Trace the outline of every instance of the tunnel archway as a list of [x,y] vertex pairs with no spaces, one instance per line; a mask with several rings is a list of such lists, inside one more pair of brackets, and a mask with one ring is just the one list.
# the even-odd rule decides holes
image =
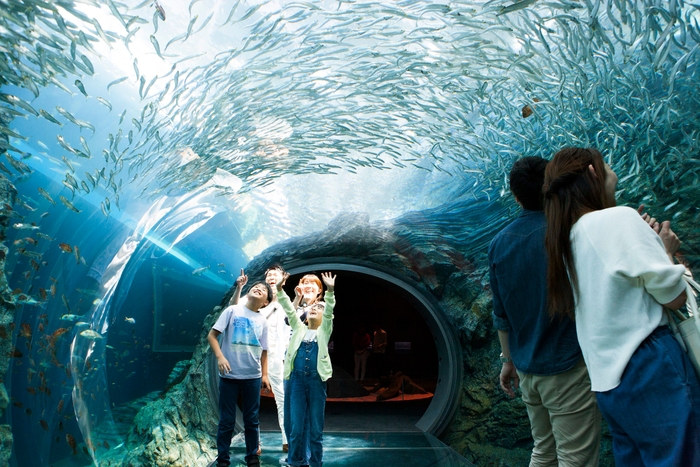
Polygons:
[[[433,296],[417,283],[395,271],[385,267],[348,257],[328,258],[315,258],[311,260],[295,261],[284,265],[288,273],[293,276],[313,271],[332,271],[336,273],[351,272],[370,276],[398,287],[409,296],[416,309],[425,321],[434,340],[438,358],[437,384],[431,403],[416,425],[420,430],[438,437],[448,425],[459,403],[463,364],[459,339],[448,319]],[[218,400],[218,376],[215,359],[209,357],[210,373],[209,388],[212,402]],[[237,421],[242,420],[242,416],[238,416]]]
[[437,384],[431,404],[416,425],[421,430],[438,436],[445,428],[451,419],[459,401],[459,390],[462,377],[462,361],[459,340],[447,318],[434,298],[416,283],[392,270],[352,258],[316,258],[308,261],[301,261],[288,264],[287,269],[290,274],[297,274],[312,270],[323,271],[346,271],[364,274],[387,282],[397,286],[410,295],[416,302],[416,308],[424,319],[435,342],[438,358],[438,369]]
[[[459,388],[462,377],[462,359],[458,337],[436,300],[418,284],[393,270],[353,258],[316,258],[312,260],[297,261],[284,265],[291,276],[314,271],[332,271],[336,273],[349,272],[365,275],[390,284],[399,288],[410,297],[416,309],[424,320],[435,343],[438,364],[437,381],[432,401],[416,425],[420,430],[436,436],[440,435],[450,421],[456,409],[460,394]],[[218,400],[217,371],[210,371],[211,378],[210,385],[213,400]],[[215,370],[215,362],[210,358],[210,363]]]

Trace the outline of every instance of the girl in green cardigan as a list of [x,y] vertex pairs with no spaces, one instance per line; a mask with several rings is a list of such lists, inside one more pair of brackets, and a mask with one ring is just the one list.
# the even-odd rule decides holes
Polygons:
[[[333,328],[333,310],[335,303],[334,286],[336,277],[327,271],[321,275],[327,289],[323,302],[317,302],[308,307],[307,316],[308,325],[301,322],[289,298],[282,288],[284,281],[277,285],[279,303],[286,313],[293,331],[285,358],[285,393],[289,401],[289,413],[285,413],[285,419],[290,421],[288,464],[294,466],[306,465],[306,439],[308,439],[310,451],[309,466],[322,467],[322,450],[324,415],[326,396],[326,381],[332,376],[332,367],[328,352],[328,344]],[[303,294],[302,286],[297,286],[295,290],[296,298],[295,302],[300,301]]]

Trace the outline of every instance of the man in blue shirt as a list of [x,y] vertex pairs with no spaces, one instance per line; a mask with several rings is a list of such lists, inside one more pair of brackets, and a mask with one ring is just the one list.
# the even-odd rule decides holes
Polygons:
[[547,309],[547,258],[544,246],[546,223],[543,207],[542,188],[547,161],[539,157],[525,157],[515,162],[510,173],[510,188],[517,202],[523,209],[518,218],[495,236],[489,248],[489,268],[494,307],[493,318],[502,349],[500,383],[502,390],[512,398],[519,385],[528,412],[534,444],[529,467],[550,466],[597,466],[600,442],[601,417],[577,340],[575,324],[569,319],[551,319]]

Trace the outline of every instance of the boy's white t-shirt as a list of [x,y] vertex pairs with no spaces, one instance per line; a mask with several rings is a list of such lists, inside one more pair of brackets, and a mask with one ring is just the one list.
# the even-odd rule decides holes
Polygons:
[[219,375],[224,378],[235,379],[247,379],[258,378],[262,377],[261,360],[262,351],[268,349],[268,327],[267,320],[258,312],[254,312],[243,305],[239,304],[230,306],[223,311],[212,328],[222,333],[221,348],[223,354],[231,366],[230,372]]

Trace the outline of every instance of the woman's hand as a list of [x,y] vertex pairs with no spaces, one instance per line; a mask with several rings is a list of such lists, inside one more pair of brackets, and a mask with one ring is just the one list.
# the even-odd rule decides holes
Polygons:
[[651,217],[648,213],[644,212],[644,206],[646,205],[642,204],[638,207],[637,211],[643,220],[658,234],[660,231],[661,226],[656,218]]
[[662,240],[667,253],[671,257],[679,250],[681,242],[676,234],[671,230],[670,225],[670,221],[664,221],[661,225],[660,229],[659,234]]
[[328,290],[329,291],[333,291],[335,282],[336,276],[331,274],[330,272],[321,273],[322,279]]
[[276,288],[278,292],[281,291],[286,281],[290,276],[290,274],[285,272],[281,281],[280,281],[276,284]]

